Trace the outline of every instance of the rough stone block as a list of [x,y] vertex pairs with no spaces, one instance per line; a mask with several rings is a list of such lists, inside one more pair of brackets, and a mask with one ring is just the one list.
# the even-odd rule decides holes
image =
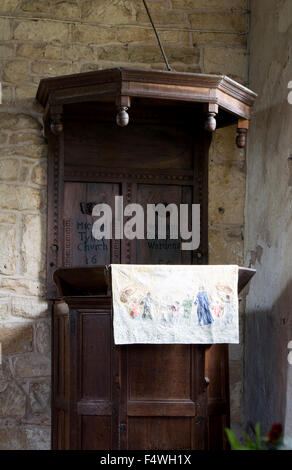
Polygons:
[[63,57],[63,49],[61,45],[56,45],[50,44],[45,47],[44,56],[45,59],[62,59]]
[[81,13],[80,12],[79,1],[65,1],[53,0],[54,16],[56,18],[58,18],[66,20],[71,20],[79,19],[80,21],[80,17]]
[[49,426],[5,426],[0,428],[0,449],[5,450],[9,449],[12,450],[50,450],[50,436],[51,430]]
[[44,144],[44,138],[34,133],[28,132],[18,132],[11,134],[11,135],[9,139],[9,144],[13,145],[22,144],[36,145],[40,145]]
[[31,116],[27,114],[15,114],[3,112],[1,113],[0,114],[0,128],[3,129],[41,129],[41,125],[38,120]]
[[14,39],[22,41],[37,41],[56,42],[67,43],[69,40],[69,25],[65,23],[46,20],[22,20],[16,22],[16,26],[14,32]]
[[240,13],[194,13],[189,15],[191,27],[197,30],[214,31],[237,32],[248,32],[248,15]]
[[243,163],[227,164],[218,164],[211,161],[209,172],[209,222],[212,223],[239,224],[243,224],[244,216],[244,205],[245,183],[246,179]]
[[32,63],[32,72],[35,74],[46,77],[49,76],[65,75],[70,74],[76,72],[76,67],[73,63],[54,61],[36,61]]
[[[185,27],[189,27],[188,17],[184,11],[179,12],[165,9],[166,10],[155,10],[150,13],[156,26],[164,26],[168,27],[169,25],[178,27],[182,29]],[[145,9],[140,9],[137,14],[137,24],[149,25],[149,19]]]
[[4,160],[0,160],[0,180],[12,181],[16,181],[18,176],[19,166],[19,161],[15,159],[2,159]]
[[35,297],[21,297],[17,296],[12,298],[12,316],[26,318],[38,318],[43,317],[48,315],[48,303],[39,299]]
[[15,354],[28,352],[32,351],[33,332],[32,325],[23,323],[6,323],[3,325],[2,323],[0,330],[0,341],[2,344],[2,350],[3,354]]
[[7,143],[8,137],[7,133],[3,131],[0,131],[0,145],[5,145],[3,144]]
[[30,76],[29,64],[27,61],[23,60],[16,60],[14,61],[8,62],[4,69],[3,77],[5,81],[13,83],[16,83],[24,81],[29,80]]
[[119,28],[117,31],[117,39],[122,42],[125,43],[133,43],[131,42],[138,43],[153,43],[158,40],[156,40],[154,32],[152,29],[140,28],[134,26],[132,27]]
[[209,1],[203,0],[172,0],[172,5],[174,9],[202,9],[206,8],[211,9],[221,9],[219,10],[228,9],[232,10],[239,9],[248,9],[248,0],[207,0]]
[[50,381],[46,380],[38,380],[40,381],[31,382],[29,388],[29,393],[30,405],[32,412],[37,413],[48,411],[50,404],[50,392],[51,388],[50,385]]
[[[1,298],[0,301],[0,322],[7,321],[7,319],[9,316],[9,307],[10,299],[8,298]],[[0,366],[1,368],[1,364]]]
[[1,291],[7,291],[15,294],[19,296],[21,295],[36,296],[40,295],[41,297],[44,293],[44,284],[40,282],[22,278],[15,279],[6,277],[1,279],[0,283],[0,287]]
[[34,103],[35,98],[38,86],[36,85],[20,85],[15,87],[15,94],[16,102],[20,100],[31,100],[31,104],[30,108],[32,108]]
[[23,186],[18,186],[1,183],[0,186],[0,205],[3,209],[26,210],[30,209],[33,210],[40,210],[43,206],[43,200],[42,195],[40,191],[34,188]]
[[11,37],[11,32],[10,19],[6,18],[0,18],[0,40],[3,41],[9,40]]
[[37,185],[43,186],[47,184],[47,164],[46,162],[42,162],[34,167],[32,171],[31,181],[35,184],[39,184]]
[[87,59],[85,60],[93,60],[97,57],[92,46],[90,46],[79,44],[75,44],[71,45],[71,44],[64,48],[64,58],[67,59],[75,61]]
[[0,225],[0,274],[13,274],[16,270],[17,252],[15,236],[15,231],[14,227],[7,227],[7,225]]
[[14,56],[14,45],[2,45],[4,44],[0,45],[0,58],[9,58],[13,56]]
[[39,159],[47,157],[47,145],[28,144],[30,145],[15,145],[1,149],[1,154],[6,157],[26,157],[32,159]]
[[23,222],[24,228],[21,248],[23,261],[23,272],[31,276],[36,277],[41,273],[44,274],[45,262],[45,251],[46,229],[45,218],[38,215],[27,215],[23,217]]
[[24,393],[21,389],[16,383],[11,380],[7,381],[6,379],[0,379],[0,416],[11,417],[21,417],[25,415],[26,397]]
[[237,226],[211,225],[209,229],[209,240],[210,260],[210,264],[233,264],[242,265],[243,261],[243,251],[242,228],[241,226]]
[[14,103],[14,87],[15,86],[11,85],[2,84],[2,105],[10,106],[11,105]]
[[16,215],[12,213],[6,212],[0,212],[0,224],[15,224],[16,222]]
[[25,12],[46,14],[50,13],[51,3],[47,0],[37,0],[39,1],[31,0],[23,0],[21,4],[21,5],[20,9]]
[[16,377],[24,378],[33,377],[43,377],[50,376],[51,372],[50,367],[50,360],[48,357],[35,353],[29,353],[13,357],[13,365],[15,372]]
[[[107,63],[105,64],[99,61],[100,62],[92,63],[86,63],[81,65],[80,73],[81,72],[89,72],[103,69],[104,68],[109,68],[112,66]],[[115,65],[114,63],[113,68]]]
[[[97,51],[98,59],[103,60],[117,61],[119,60],[124,61],[128,61],[129,59],[129,50],[127,46],[120,47],[122,46],[119,45],[113,45],[109,46],[103,47],[97,49]],[[158,55],[154,49],[154,48],[151,49],[152,53],[152,57],[151,55],[152,60],[157,60]],[[147,57],[147,53],[145,50],[145,60]],[[134,47],[133,50],[135,49]],[[149,52],[148,55],[149,57]]]
[[110,42],[115,39],[116,32],[111,28],[107,28],[99,26],[91,25],[80,24],[72,26],[72,42],[81,43],[86,43],[87,45],[94,44],[105,44]]
[[20,1],[21,0],[1,0],[0,7],[0,12],[3,13],[11,13],[15,11],[19,5]]
[[23,43],[25,44],[20,44],[17,46],[16,53],[17,56],[32,59],[40,58],[44,57],[45,47],[46,46],[42,43]]
[[23,183],[27,183],[29,181],[30,167],[29,165],[22,164],[19,175],[19,181]]
[[115,25],[128,24],[134,21],[135,17],[136,9],[137,2],[133,0],[123,0],[111,2],[104,2],[104,0],[89,0],[82,3],[81,12],[81,16],[82,20],[104,24]]
[[237,125],[234,125],[219,129],[214,133],[210,150],[210,156],[212,161],[220,163],[228,161],[228,162],[241,161],[245,160],[245,149],[239,149],[236,145]]
[[46,321],[40,321],[35,325],[36,335],[35,334],[36,342],[36,348],[39,353],[43,355],[49,355],[51,348],[51,329],[50,322]]
[[244,84],[246,80],[247,74],[247,58],[246,51],[243,49],[226,48],[214,47],[205,47],[204,52],[204,69],[205,73],[225,74]]
[[180,62],[186,65],[194,64],[198,64],[200,59],[200,50],[196,47],[181,47],[167,46],[165,49],[167,54],[168,60],[171,62]]
[[232,47],[237,47],[247,48],[247,34],[244,33],[236,34],[220,32],[204,32],[196,31],[192,33],[192,42],[196,45],[218,45]]

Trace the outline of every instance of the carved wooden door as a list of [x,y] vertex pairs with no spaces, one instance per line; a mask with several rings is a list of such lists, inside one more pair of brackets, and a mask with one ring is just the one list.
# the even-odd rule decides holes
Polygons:
[[121,432],[121,449],[174,449],[205,449],[206,411],[206,397],[204,391],[204,347],[188,345],[132,345],[122,348],[122,403],[120,420]]
[[112,335],[111,298],[73,298],[68,300],[70,307],[70,362],[79,366],[70,368],[70,405],[69,448],[86,450],[135,449],[204,449],[206,444],[206,395],[204,389],[204,347],[187,345],[146,345],[114,346]]
[[[99,124],[99,134],[93,121],[86,122],[86,126],[74,120],[66,126],[64,152],[64,178],[62,215],[64,235],[59,240],[58,263],[66,267],[103,265],[112,263],[165,264],[195,264],[208,262],[207,214],[207,161],[209,138],[206,134],[194,135],[194,128],[171,123],[167,125],[140,124],[129,129],[117,130],[114,124],[108,123]],[[202,347],[185,345],[145,345],[114,347],[110,328],[111,322],[109,307],[87,306],[85,297],[77,309],[72,307],[69,352],[64,321],[54,320],[54,383],[54,405],[53,422],[54,448],[63,448],[68,445],[72,448],[97,449],[168,449],[199,449],[207,447],[206,391],[204,377],[204,351]],[[178,204],[201,203],[201,241],[199,249],[193,252],[181,250],[181,240],[171,240],[168,235],[169,220],[167,224],[167,240],[139,240],[95,240],[92,236],[92,209],[95,204],[105,202],[111,206],[114,216],[114,198],[119,195],[124,197],[124,204],[137,202],[145,208],[147,203]],[[218,375],[210,360],[210,381],[219,380],[212,389],[216,399],[210,409],[209,430],[212,426],[212,442],[219,442],[214,432],[222,436],[221,415],[228,412],[224,395],[224,405],[217,392],[225,378]],[[70,390],[57,386],[63,383],[60,375],[65,363],[70,369]],[[70,355],[70,366],[65,362],[64,354]],[[70,440],[63,436],[70,428]],[[68,412],[68,402],[70,402],[70,422]],[[75,317],[75,328],[71,323]]]

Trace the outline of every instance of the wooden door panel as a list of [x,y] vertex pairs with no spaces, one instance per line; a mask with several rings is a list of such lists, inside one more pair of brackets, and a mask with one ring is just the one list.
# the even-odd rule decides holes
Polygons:
[[84,313],[81,317],[82,321],[81,327],[83,340],[81,345],[82,351],[81,355],[82,385],[80,400],[111,400],[111,382],[109,373],[111,369],[111,316],[107,314],[101,314],[97,315]]
[[[191,386],[190,381],[191,377],[190,370],[190,350],[191,346],[187,345],[135,345],[128,347],[129,390],[129,399],[132,400],[175,400],[190,399],[190,394]],[[175,370],[175,376],[172,374]]]
[[113,244],[111,240],[96,240],[92,234],[92,228],[94,220],[91,214],[95,204],[100,203],[106,203],[114,208],[114,197],[119,194],[119,184],[109,183],[88,183],[66,182],[64,186],[64,259],[63,263],[65,267],[80,266],[89,266],[111,264],[113,257]]
[[71,351],[74,362],[78,367],[71,371],[71,389],[75,392],[71,397],[71,408],[70,413],[71,427],[71,448],[84,450],[89,449],[95,450],[102,449],[118,449],[118,400],[116,392],[115,379],[117,375],[117,362],[116,353],[113,347],[111,306],[107,298],[108,307],[104,308],[99,307],[99,301],[96,302],[96,308],[86,308],[86,299],[84,309],[70,310],[70,319],[73,323],[70,327]]
[[122,441],[122,448],[129,449],[191,449],[200,448],[195,434],[203,431],[201,426],[200,431],[197,425],[200,421],[198,418],[199,408],[202,401],[202,376],[204,368],[204,356],[197,347],[190,345],[132,345],[123,347],[123,357],[121,374],[122,378],[122,399],[125,404],[121,418],[125,422],[126,435]]
[[177,450],[192,449],[192,430],[193,426],[192,419],[179,417],[172,418],[168,417],[147,417],[143,418],[137,417],[131,417],[129,420],[129,450],[157,450]]
[[168,168],[187,169],[192,167],[192,136],[184,126],[158,125],[133,125],[122,128],[117,127],[115,123],[98,123],[98,133],[96,121],[70,121],[70,125],[66,126],[65,139],[65,167],[70,166],[77,168],[91,167],[93,170],[97,167],[119,168],[160,169]]
[[111,423],[111,416],[82,416],[81,425],[81,431],[82,439],[81,446],[82,450],[111,450],[112,446]]
[[[137,240],[136,261],[137,264],[191,264],[192,259],[192,255],[191,251],[185,251],[181,250],[181,239],[170,239],[170,229],[169,231],[170,218],[167,214],[166,223],[166,239],[159,239],[158,236],[154,239]],[[161,203],[166,206],[169,204],[176,204],[179,212],[179,204],[192,204],[192,187],[173,185],[137,184],[137,202],[143,206],[145,215],[147,212],[147,204],[156,204]],[[156,217],[156,231],[157,229],[158,217]],[[146,234],[146,226],[145,231]]]

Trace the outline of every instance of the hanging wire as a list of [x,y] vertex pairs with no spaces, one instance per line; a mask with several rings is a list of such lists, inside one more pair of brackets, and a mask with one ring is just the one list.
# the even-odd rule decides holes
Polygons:
[[150,21],[156,36],[161,52],[162,55],[167,69],[168,71],[172,71],[172,70],[168,62],[163,46],[161,42],[156,28],[153,21],[149,10],[147,5],[146,0],[142,0],[144,5]]

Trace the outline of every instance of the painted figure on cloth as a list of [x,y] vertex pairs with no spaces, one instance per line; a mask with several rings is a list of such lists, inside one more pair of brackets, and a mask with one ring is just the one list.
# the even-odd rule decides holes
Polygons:
[[231,300],[229,295],[226,295],[226,297],[224,309],[226,319],[226,323],[230,324],[233,323],[234,317],[234,310],[232,305]]
[[221,305],[217,304],[212,306],[211,307],[212,313],[218,318],[220,318],[223,314],[223,307]]
[[183,304],[184,313],[184,317],[186,318],[190,318],[192,307],[192,301],[189,295],[188,294],[187,299],[184,300],[182,306]]
[[150,292],[149,291],[145,297],[144,297],[140,303],[140,304],[144,306],[143,311],[142,318],[144,319],[148,318],[153,319],[152,311],[151,310],[151,306],[152,300]]
[[135,302],[134,301],[131,307],[130,314],[131,318],[136,319],[134,318],[138,318],[139,314],[138,313],[138,304]]
[[129,287],[128,287],[124,289],[123,290],[120,295],[120,301],[123,303],[127,303],[131,297],[132,297],[134,293],[134,289]]
[[214,320],[211,314],[210,307],[210,302],[208,298],[207,292],[204,289],[204,287],[200,287],[199,291],[195,300],[194,305],[197,305],[197,312],[199,324],[200,326],[205,325],[211,324],[215,321]]
[[172,310],[174,322],[177,323],[179,321],[180,315],[180,302],[176,301],[175,302],[172,306]]

